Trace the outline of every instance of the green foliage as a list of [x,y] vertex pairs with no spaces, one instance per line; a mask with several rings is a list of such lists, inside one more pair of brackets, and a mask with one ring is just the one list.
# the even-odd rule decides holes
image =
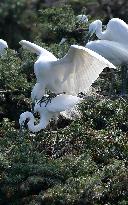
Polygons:
[[[104,204],[115,205],[126,205],[128,202],[127,193],[128,175],[127,170],[128,148],[128,119],[127,115],[128,111],[128,99],[116,96],[111,98],[108,98],[110,78],[106,80],[106,77],[100,77],[93,86],[96,91],[100,90],[99,95],[94,95],[90,98],[85,99],[83,103],[79,106],[79,110],[81,117],[72,121],[69,121],[67,126],[65,126],[65,119],[62,119],[63,128],[60,127],[59,122],[56,126],[52,123],[44,130],[36,134],[30,133],[26,127],[20,132],[18,120],[20,113],[30,109],[31,102],[30,95],[31,89],[35,82],[35,76],[33,70],[33,65],[36,59],[35,55],[22,49],[17,52],[13,50],[9,49],[0,59],[1,110],[5,117],[1,119],[0,144],[0,204],[5,205],[42,205],[86,205],[100,205]],[[36,29],[32,25],[35,20],[32,12],[26,13],[25,6],[31,2],[23,1],[13,1],[11,4],[9,0],[5,3],[1,3],[1,17],[3,9],[7,8],[3,19],[1,18],[1,22],[5,22],[6,18],[11,16],[14,21],[20,16],[17,23],[21,25],[26,24],[25,22],[30,22],[28,16],[33,16],[31,25],[29,25],[29,32],[32,31],[32,35],[34,42],[52,52],[59,58],[63,57],[66,53],[70,45],[74,43],[84,45],[85,36],[88,26],[76,23],[76,16],[71,6],[65,6],[62,8],[47,8],[39,12],[39,18],[36,24]],[[120,93],[120,74],[116,73],[116,82],[114,85],[114,94]],[[59,43],[62,37],[66,37],[67,41],[61,45]],[[19,35],[16,40],[20,38]]]
[[[45,27],[53,32],[58,33],[56,32],[61,32],[72,31],[75,27],[75,16],[73,11],[71,7],[67,6],[64,6],[60,8],[50,8],[43,10],[39,11],[41,12],[40,22],[43,29],[45,29]],[[66,22],[65,20],[66,18]]]
[[[36,135],[29,133],[25,130],[22,134],[17,130],[13,128],[12,123],[5,121],[2,127],[4,138],[1,138],[2,149],[1,150],[1,171],[2,171],[0,184],[1,186],[1,195],[7,199],[17,203],[18,199],[22,196],[21,204],[42,204],[84,204],[101,204],[105,203],[114,204],[126,203],[127,199],[126,195],[127,191],[127,173],[126,162],[128,154],[127,134],[125,130],[118,129],[117,125],[121,119],[127,122],[125,118],[127,107],[124,100],[120,99],[106,101],[103,99],[92,98],[85,101],[80,107],[82,116],[81,119],[74,121],[67,127],[51,133],[47,130],[45,130]],[[97,129],[94,122],[92,122],[98,113],[100,117],[105,118],[108,122],[105,128]],[[52,153],[55,137],[59,138],[56,143],[58,144],[56,152]],[[114,120],[119,109],[118,118]],[[31,196],[26,198],[27,195]]]
[[28,86],[27,79],[26,81],[24,73],[21,73],[21,59],[19,58],[17,53],[16,53],[12,50],[8,50],[6,54],[0,58],[0,71],[1,75],[0,77],[1,81],[0,84],[2,89],[6,90],[10,90],[14,91],[15,90],[19,90],[23,89],[23,90]]
[[38,32],[38,37],[47,43],[48,45],[51,44],[55,43],[54,47],[58,46],[57,45],[57,43],[60,43],[61,39],[65,37],[67,40],[69,45],[74,44],[78,41],[81,45],[83,43],[85,36],[87,25],[82,23],[78,23],[77,20],[76,15],[71,7],[66,5],[64,6],[60,8],[58,7],[48,8],[40,11],[39,16],[40,23],[38,24],[39,34]]
[[[3,17],[6,17],[10,11],[10,13],[15,13],[15,18],[17,18],[20,13],[20,10],[25,8],[25,0],[19,0],[21,1],[17,0],[13,0],[13,2],[10,0],[5,1],[7,2],[1,2],[0,6],[1,6],[0,10],[0,14],[1,20],[5,18]],[[6,12],[3,12],[4,11]]]
[[[19,0],[15,0],[11,1],[12,0],[9,0],[5,1],[1,1],[0,4],[0,30],[1,38],[5,39],[8,43],[11,48],[15,48],[19,47],[17,43],[18,42],[22,39],[26,38],[30,38],[32,30],[34,30],[35,27],[34,27],[36,19],[37,14],[36,13],[32,8],[32,1]],[[30,24],[31,21],[31,26]]]

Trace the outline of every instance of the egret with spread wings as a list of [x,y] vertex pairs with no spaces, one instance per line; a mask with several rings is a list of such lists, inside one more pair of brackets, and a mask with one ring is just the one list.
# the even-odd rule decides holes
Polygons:
[[71,45],[67,53],[63,58],[59,59],[56,58],[52,53],[41,47],[35,44],[25,40],[20,41],[20,43],[23,47],[37,54],[38,58],[34,65],[34,72],[36,76],[37,80],[37,82],[34,87],[31,94],[32,100],[38,100],[42,98],[43,95],[44,97],[45,92],[45,88],[49,89],[52,93],[53,92],[57,94],[60,93],[64,93],[74,95],[78,95],[78,93],[83,92],[83,93],[87,92],[90,87],[94,81],[98,78],[99,75],[105,67],[115,68],[115,66],[103,57],[87,48],[81,46],[75,45]]

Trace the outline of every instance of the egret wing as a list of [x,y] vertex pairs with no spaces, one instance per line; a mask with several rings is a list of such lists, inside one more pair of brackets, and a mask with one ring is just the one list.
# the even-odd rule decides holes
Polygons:
[[51,57],[55,58],[55,57],[52,53],[41,47],[35,44],[25,40],[21,40],[19,43],[20,43],[20,46],[21,44],[23,48],[27,49],[32,52],[37,54],[38,56],[43,55],[45,56],[49,56],[49,58],[53,58]]
[[67,94],[71,94],[76,95],[81,92],[87,92],[90,87],[92,84],[98,77],[105,67],[114,68],[115,68],[115,66],[103,57],[95,52],[90,50],[90,49],[80,46],[74,45],[72,45],[69,50],[67,54],[61,59],[53,62],[51,62],[51,69],[53,78],[61,81],[61,90],[67,93]]

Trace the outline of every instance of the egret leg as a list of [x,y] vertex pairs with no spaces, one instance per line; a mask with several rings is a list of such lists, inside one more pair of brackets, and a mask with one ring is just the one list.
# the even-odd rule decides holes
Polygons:
[[125,96],[126,95],[126,91],[127,77],[128,79],[127,73],[128,69],[128,65],[124,64],[121,66],[121,79],[122,77],[121,82],[122,80],[121,85],[121,96]]
[[31,106],[31,110],[32,114],[34,114],[34,110],[35,102],[32,102]]
[[56,97],[57,95],[64,94],[64,92],[62,93],[57,93],[59,94],[54,93],[50,93],[48,96],[44,96],[41,98],[42,99],[37,102],[41,105],[40,106],[42,105],[40,104],[45,102],[45,108],[49,102],[50,104],[52,100],[52,99]]
[[45,101],[45,108],[50,101],[51,104],[51,100],[57,96],[58,95],[54,93],[50,93],[47,97],[45,96],[44,96],[38,101],[38,105],[39,103],[41,107],[41,103],[44,103]]
[[21,142],[23,138],[23,132],[24,124],[23,122],[20,126],[19,134],[20,138]]
[[113,69],[111,69],[111,75],[110,73],[111,77],[111,81],[109,89],[109,96],[110,98],[112,93],[113,95],[113,89],[115,78],[115,73]]
[[50,93],[48,97],[47,98],[45,106],[45,108],[50,101],[51,104],[51,100],[57,96],[58,95],[54,93]]
[[56,136],[53,143],[52,152],[52,158],[57,158],[58,146],[59,142],[59,138],[58,131],[56,132]]

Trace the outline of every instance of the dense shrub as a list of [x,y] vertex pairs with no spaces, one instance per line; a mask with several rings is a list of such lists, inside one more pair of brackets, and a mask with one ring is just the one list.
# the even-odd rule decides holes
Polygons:
[[[121,88],[120,72],[115,74],[114,92],[109,97],[109,85],[112,79],[102,75],[93,85],[95,91],[89,98],[85,98],[84,102],[79,107],[80,117],[67,122],[63,117],[61,120],[61,127],[59,121],[56,126],[53,121],[48,127],[35,135],[28,131],[27,126],[21,131],[19,128],[18,120],[20,113],[31,109],[31,104],[30,93],[35,82],[35,78],[33,70],[33,63],[35,62],[36,56],[24,50],[20,49],[16,51],[8,49],[7,53],[0,58],[0,71],[1,75],[0,82],[1,87],[0,96],[1,100],[0,117],[1,122],[0,141],[0,204],[15,205],[33,205],[37,204],[50,205],[82,205],[100,205],[105,204],[114,205],[126,205],[128,202],[127,190],[128,178],[127,168],[128,152],[128,119],[127,115],[128,111],[128,101],[127,97],[123,98],[118,96]],[[33,38],[35,42],[52,52],[59,58],[65,55],[71,44],[75,43],[84,45],[88,25],[78,24],[75,13],[69,5],[62,8],[47,8],[38,12],[39,16],[36,27],[38,31],[38,36],[35,29],[31,28]],[[17,0],[16,3],[14,1],[10,7],[6,3],[2,3],[1,10],[7,7],[7,16],[10,11],[15,21],[21,13],[20,11],[27,8],[23,6],[28,3],[22,0],[19,5]],[[66,37],[67,41],[61,45],[59,43],[62,37]],[[5,23],[6,18],[0,20]],[[26,17],[22,23],[26,21]],[[17,42],[20,37],[15,40]]]

